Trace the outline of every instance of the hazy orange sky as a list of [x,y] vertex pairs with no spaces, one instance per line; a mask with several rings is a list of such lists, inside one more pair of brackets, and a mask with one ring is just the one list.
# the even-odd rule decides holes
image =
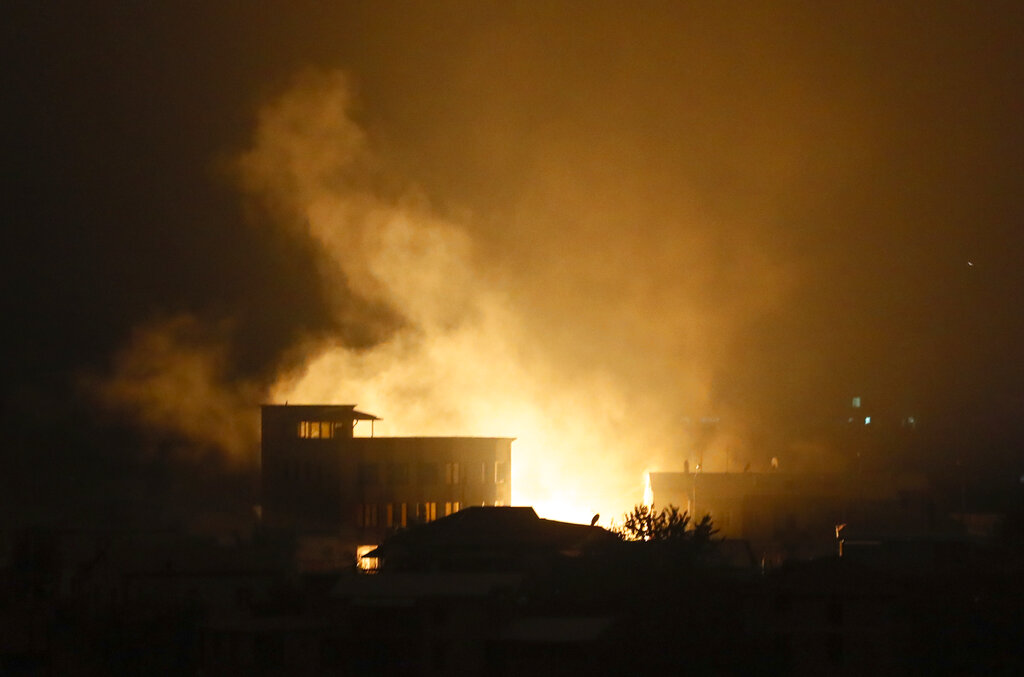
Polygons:
[[[255,404],[286,399],[354,403],[383,417],[389,434],[484,434],[517,436],[514,483],[522,501],[577,503],[581,517],[630,505],[645,469],[678,469],[684,460],[762,464],[774,454],[797,463],[840,463],[828,433],[858,394],[881,421],[915,415],[925,440],[905,463],[952,468],[970,458],[980,476],[1017,477],[1022,461],[1022,253],[1022,11],[1017,3],[501,3],[156,3],[139,6],[102,3],[10,4],[3,9],[5,228],[5,306],[19,328],[6,337],[5,414],[24,428],[16,447],[68,468],[67,488],[107,484],[138,464],[137,444],[174,465],[208,458],[252,459]],[[39,412],[53,407],[130,432],[105,452],[66,452],[82,425],[37,436]],[[23,458],[7,474],[37,483],[40,470]]]

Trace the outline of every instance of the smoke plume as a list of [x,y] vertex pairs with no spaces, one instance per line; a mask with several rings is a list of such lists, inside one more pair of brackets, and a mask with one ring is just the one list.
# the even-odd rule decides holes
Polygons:
[[228,378],[226,373],[228,342],[224,334],[192,317],[181,316],[152,322],[136,329],[128,342],[114,358],[111,372],[103,377],[91,375],[84,385],[107,410],[127,415],[143,428],[181,437],[190,442],[185,448],[194,450],[194,460],[199,460],[207,454],[215,454],[224,460],[227,466],[242,469],[255,467],[258,457],[259,434],[258,407],[261,390],[258,384]]
[[524,197],[518,219],[489,232],[464,211],[461,219],[439,214],[413,185],[396,197],[381,188],[368,137],[353,120],[353,91],[343,74],[307,74],[261,111],[252,147],[238,159],[240,182],[250,200],[280,227],[305,232],[320,252],[325,291],[330,296],[332,281],[343,280],[336,308],[346,314],[348,293],[393,312],[403,321],[370,348],[352,348],[337,341],[309,353],[304,370],[281,379],[273,388],[272,401],[352,403],[385,419],[382,434],[514,436],[513,500],[535,505],[542,514],[583,519],[597,511],[614,516],[640,500],[645,469],[679,467],[690,451],[688,421],[715,413],[711,393],[716,358],[730,343],[736,320],[773,303],[783,276],[766,263],[756,245],[716,241],[698,205],[674,195],[673,222],[640,209],[628,223],[614,196],[592,196],[585,175],[557,179],[557,173],[539,167],[537,194]]

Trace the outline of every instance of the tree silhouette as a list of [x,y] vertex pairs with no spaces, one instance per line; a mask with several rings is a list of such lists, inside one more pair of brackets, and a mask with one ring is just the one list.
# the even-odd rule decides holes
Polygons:
[[714,528],[710,515],[704,515],[699,522],[691,526],[691,519],[688,512],[672,504],[658,511],[653,506],[636,505],[632,511],[625,514],[622,526],[612,529],[626,541],[693,543],[697,544],[708,543],[718,530]]

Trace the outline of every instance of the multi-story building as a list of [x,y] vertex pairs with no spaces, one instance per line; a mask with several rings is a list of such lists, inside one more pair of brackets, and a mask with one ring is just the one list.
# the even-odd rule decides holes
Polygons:
[[262,519],[266,528],[291,530],[298,534],[333,536],[348,544],[379,544],[389,530],[420,522],[429,522],[469,506],[508,505],[511,499],[511,438],[449,437],[374,437],[373,424],[377,417],[357,410],[354,405],[266,405],[262,406]]

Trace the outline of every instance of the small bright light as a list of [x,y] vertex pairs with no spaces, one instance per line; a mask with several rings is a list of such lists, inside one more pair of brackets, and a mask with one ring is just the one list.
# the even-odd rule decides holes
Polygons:
[[855,408],[860,408],[861,404],[861,398],[860,396],[856,396],[852,398],[852,407]]
[[871,418],[870,416],[866,416],[864,420],[864,424],[868,426],[871,422]]
[[373,550],[378,546],[374,545],[361,545],[357,547],[356,555],[357,565],[360,570],[367,571],[376,571],[379,565],[379,561],[378,558],[369,558],[364,556]]

